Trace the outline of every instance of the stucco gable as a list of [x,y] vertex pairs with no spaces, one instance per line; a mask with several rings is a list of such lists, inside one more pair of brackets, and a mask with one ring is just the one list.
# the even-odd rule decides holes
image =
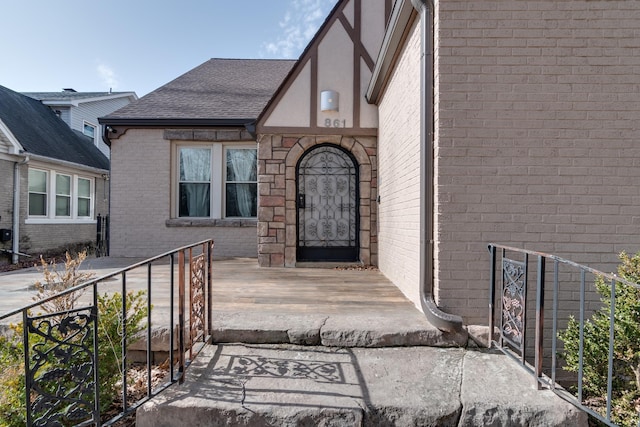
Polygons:
[[[374,60],[377,56],[384,36],[385,24],[392,7],[392,0],[377,1],[357,0],[340,0],[302,54],[295,67],[258,120],[258,133],[270,133],[275,130],[283,130],[301,128],[311,129],[316,133],[329,132],[336,133],[336,127],[342,128],[340,132],[347,132],[351,129],[375,128],[377,124],[377,111],[375,107],[367,104],[364,96],[367,84],[374,67]],[[330,90],[338,92],[339,104],[338,111],[322,111],[320,103],[321,91]]]

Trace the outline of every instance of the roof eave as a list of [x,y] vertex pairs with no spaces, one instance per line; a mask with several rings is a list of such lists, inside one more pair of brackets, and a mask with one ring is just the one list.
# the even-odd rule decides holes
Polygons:
[[80,97],[76,98],[52,98],[42,99],[41,102],[46,105],[51,106],[77,106],[82,103],[93,102],[123,98],[130,98],[137,101],[138,97],[135,92],[117,92],[119,93],[114,93],[93,97],[84,98]]
[[382,44],[372,75],[366,94],[367,101],[372,104],[377,104],[392,70],[398,52],[398,48],[404,40],[407,27],[415,10],[412,5],[410,0],[400,0],[395,2],[383,40]]
[[164,127],[170,126],[175,127],[238,127],[243,127],[254,122],[255,118],[216,119],[211,118],[207,119],[188,118],[184,119],[170,118],[117,118],[103,117],[98,119],[99,123],[103,125],[118,126]]

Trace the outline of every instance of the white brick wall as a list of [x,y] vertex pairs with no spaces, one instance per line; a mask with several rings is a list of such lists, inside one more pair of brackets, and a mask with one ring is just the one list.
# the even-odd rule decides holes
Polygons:
[[415,25],[408,40],[408,46],[396,68],[379,108],[380,121],[378,146],[379,162],[379,185],[380,203],[378,207],[379,213],[379,269],[419,307],[419,284],[420,174],[419,167],[420,135],[420,28]]
[[140,257],[150,257],[183,245],[210,238],[215,239],[214,255],[219,256],[234,256],[257,257],[256,227],[167,227],[166,222],[170,217],[170,183],[171,176],[170,165],[171,142],[163,138],[164,129],[143,130],[130,128],[121,138],[112,140],[111,207],[111,256]]
[[640,37],[640,2],[624,0],[614,1],[480,1],[442,0],[437,3],[436,103],[437,231],[437,297],[444,308],[464,315],[469,323],[486,322],[487,242],[495,242],[549,252],[607,271],[614,270],[618,251],[640,251],[640,183],[638,117],[640,113]]

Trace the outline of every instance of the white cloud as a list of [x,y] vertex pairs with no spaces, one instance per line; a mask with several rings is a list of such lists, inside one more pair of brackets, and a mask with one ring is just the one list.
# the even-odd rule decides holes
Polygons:
[[97,67],[97,72],[100,78],[107,88],[115,90],[118,88],[118,82],[117,77],[114,71],[106,64],[100,63]]
[[336,4],[337,0],[291,0],[289,7],[279,24],[282,30],[282,34],[274,41],[268,42],[263,45],[264,49],[269,56],[285,58],[297,58],[321,25],[331,9]]

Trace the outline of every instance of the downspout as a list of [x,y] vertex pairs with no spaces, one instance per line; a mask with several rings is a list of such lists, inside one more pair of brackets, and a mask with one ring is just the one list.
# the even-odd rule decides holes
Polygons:
[[20,236],[19,232],[20,216],[20,166],[21,166],[29,162],[29,156],[25,156],[23,160],[19,162],[17,160],[14,164],[14,174],[13,197],[13,210],[12,233],[12,264],[17,264],[19,261],[19,244]]
[[433,217],[434,200],[433,187],[433,160],[434,98],[433,94],[434,80],[433,35],[434,13],[434,5],[433,0],[411,0],[413,7],[420,13],[421,35],[421,113],[420,188],[420,281],[420,296],[422,309],[429,322],[439,329],[450,332],[461,332],[463,323],[462,317],[443,312],[435,303],[433,288],[434,284],[433,275],[434,266],[433,235],[434,222]]

